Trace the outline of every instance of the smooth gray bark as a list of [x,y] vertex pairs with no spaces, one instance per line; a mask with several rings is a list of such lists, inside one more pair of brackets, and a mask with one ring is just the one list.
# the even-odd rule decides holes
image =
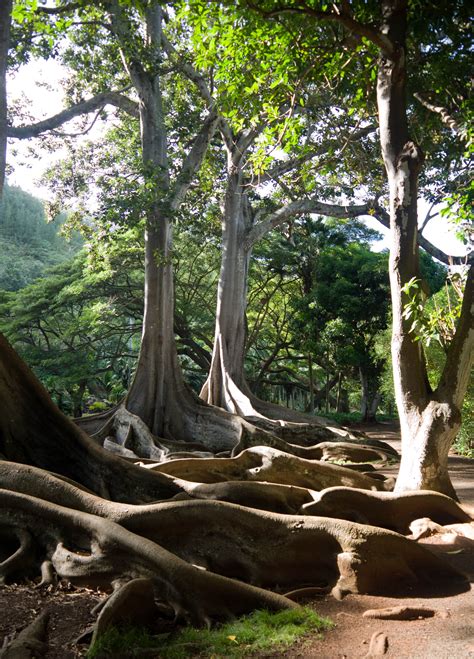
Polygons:
[[378,73],[377,95],[380,129],[380,141],[390,189],[390,226],[391,232],[390,277],[393,313],[392,348],[393,370],[396,398],[401,423],[402,443],[402,459],[395,490],[429,489],[455,495],[447,469],[448,451],[459,429],[461,420],[460,409],[467,387],[474,344],[474,323],[472,267],[470,267],[459,325],[448,355],[446,366],[436,391],[432,391],[428,381],[426,366],[421,344],[409,330],[409,322],[402,316],[407,299],[401,289],[412,277],[419,277],[419,260],[417,238],[417,215],[418,177],[423,164],[423,155],[419,146],[410,138],[407,117],[405,91],[407,73],[406,60],[407,0],[385,0],[382,4],[382,31],[391,44],[388,49],[382,50]]

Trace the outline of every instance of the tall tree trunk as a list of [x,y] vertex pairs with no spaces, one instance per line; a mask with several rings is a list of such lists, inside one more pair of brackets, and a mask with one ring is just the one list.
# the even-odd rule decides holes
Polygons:
[[6,77],[8,53],[9,51],[11,19],[12,0],[3,0],[0,4],[0,199],[3,191],[6,163],[7,133],[7,100]]
[[217,298],[216,323],[213,352],[209,374],[200,395],[207,403],[221,407],[233,413],[251,417],[255,412],[248,397],[249,391],[243,373],[246,338],[246,313],[248,272],[250,252],[246,245],[246,236],[252,222],[250,206],[242,182],[242,164],[236,153],[228,152],[228,172],[222,229],[222,256]]
[[407,299],[401,289],[412,277],[419,277],[419,259],[417,241],[417,212],[418,178],[423,159],[420,147],[409,137],[405,97],[406,59],[407,0],[386,0],[382,3],[383,23],[381,31],[388,38],[390,45],[382,51],[378,72],[377,95],[381,146],[390,189],[390,222],[391,228],[390,277],[393,312],[392,353],[396,401],[400,418],[402,439],[402,460],[395,490],[430,489],[455,495],[447,469],[448,450],[460,426],[460,406],[467,387],[467,377],[472,359],[472,348],[474,337],[472,299],[472,271],[466,289],[461,319],[444,374],[437,389],[433,392],[429,385],[421,342],[415,341],[403,312]]
[[311,413],[315,412],[314,411],[315,402],[314,379],[313,364],[312,357],[311,353],[308,353],[308,361],[309,383],[309,408]]
[[[246,317],[248,274],[249,262],[253,243],[248,238],[253,226],[252,210],[246,192],[243,174],[246,149],[243,145],[246,134],[227,142],[228,171],[223,220],[221,269],[218,288],[215,337],[210,371],[200,395],[205,402],[218,406],[232,413],[249,417],[262,417],[290,422],[309,423],[329,425],[326,420],[259,399],[251,391],[244,375],[244,362],[246,346]],[[328,436],[332,435],[332,430],[328,428]]]
[[[173,275],[171,256],[172,239],[171,208],[167,202],[170,186],[167,152],[167,134],[165,126],[160,75],[156,72],[149,72],[132,61],[129,66],[130,75],[139,97],[142,157],[145,172],[152,186],[153,197],[146,210],[144,314],[140,352],[135,375],[126,400],[127,410],[141,417],[154,434],[165,437],[173,436],[180,438],[186,436],[182,425],[183,415],[179,413],[178,403],[175,399],[176,392],[183,389],[177,359],[174,335],[174,306]],[[147,13],[147,41],[159,59],[161,50],[162,9],[153,2]],[[116,18],[119,35],[121,27],[119,13]]]
[[142,419],[154,435],[188,441],[198,441],[213,450],[231,449],[240,440],[241,428],[238,421],[222,410],[205,406],[184,383],[178,360],[174,332],[174,289],[172,259],[172,217],[183,198],[192,176],[200,164],[217,121],[217,115],[210,113],[208,130],[198,135],[192,148],[183,164],[181,172],[173,189],[170,183],[166,130],[159,68],[155,63],[160,61],[162,53],[162,7],[154,0],[149,4],[146,13],[146,40],[147,52],[155,64],[149,68],[136,59],[136,53],[130,46],[136,36],[122,6],[115,0],[111,0],[112,25],[122,49],[122,58],[138,95],[143,166],[153,196],[146,209],[144,314],[141,345],[136,372],[125,402],[126,409]]
[[[236,136],[224,131],[223,135],[227,151],[227,184],[224,207],[222,238],[222,257],[218,293],[215,336],[211,366],[208,377],[201,391],[200,397],[206,402],[242,416],[261,417],[278,421],[332,425],[328,420],[260,399],[252,393],[245,378],[244,369],[246,334],[246,318],[248,271],[250,256],[253,245],[287,217],[311,211],[342,217],[361,215],[366,207],[339,207],[317,202],[296,202],[280,209],[273,215],[255,225],[250,203],[247,196],[244,177],[245,157],[256,135],[249,131]],[[328,428],[328,437],[332,434],[336,424],[332,424],[333,429]]]

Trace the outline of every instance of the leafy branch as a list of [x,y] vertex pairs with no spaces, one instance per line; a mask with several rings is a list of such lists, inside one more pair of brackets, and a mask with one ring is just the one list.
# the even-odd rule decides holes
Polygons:
[[464,284],[462,276],[458,273],[453,273],[446,282],[446,305],[440,305],[433,296],[433,304],[427,305],[427,298],[420,279],[413,277],[402,287],[402,291],[408,298],[408,302],[404,305],[403,318],[407,321],[412,321],[408,332],[413,334],[415,341],[423,341],[428,347],[433,340],[437,341],[446,353],[455,334],[458,320],[460,316],[463,296]]

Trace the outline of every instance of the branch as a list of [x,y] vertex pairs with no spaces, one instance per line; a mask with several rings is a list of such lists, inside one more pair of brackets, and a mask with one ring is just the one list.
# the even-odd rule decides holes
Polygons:
[[6,129],[8,138],[25,139],[36,137],[45,132],[53,130],[74,118],[83,114],[90,113],[107,105],[112,105],[126,112],[132,116],[138,117],[138,107],[136,103],[119,92],[103,92],[85,101],[83,101],[52,116],[46,119],[30,125],[17,127],[10,126]]
[[246,243],[246,247],[249,249],[257,242],[261,239],[271,230],[286,221],[289,217],[309,213],[315,213],[326,216],[337,218],[344,218],[355,217],[363,215],[368,215],[373,208],[373,204],[351,205],[338,205],[322,202],[315,198],[309,198],[292,202],[286,205],[281,207],[263,220],[254,225],[247,236]]
[[385,55],[389,56],[394,53],[394,46],[391,40],[384,34],[373,26],[360,23],[353,18],[347,11],[347,3],[343,3],[344,7],[340,11],[333,3],[334,11],[321,11],[308,6],[304,3],[299,6],[294,7],[282,5],[276,7],[272,10],[263,10],[255,3],[248,0],[247,5],[261,15],[267,18],[270,18],[284,14],[301,14],[310,16],[318,20],[332,21],[340,23],[352,33],[360,37],[365,37],[371,41],[374,45],[378,46]]
[[[446,265],[465,265],[474,263],[474,250],[465,256],[453,256],[447,254],[435,246],[423,236],[420,230],[418,230],[418,245],[435,258]],[[384,226],[390,230],[390,216],[388,212],[377,204],[373,216],[376,219]]]
[[419,228],[420,233],[422,233],[426,227],[429,222],[434,218],[440,214],[438,213],[432,213],[432,211],[434,207],[440,200],[439,196],[431,205],[428,211],[425,216],[424,220]]
[[201,96],[208,106],[213,104],[213,99],[206,81],[203,75],[198,72],[192,65],[184,60],[164,34],[162,34],[162,43],[163,49],[171,60],[172,57],[176,63],[176,68],[182,71],[190,81],[195,84]]
[[445,107],[435,104],[431,102],[421,94],[417,92],[418,93],[414,93],[414,97],[425,107],[432,112],[439,114],[443,123],[458,134],[460,137],[464,137],[464,132],[459,124],[453,116],[449,112]]
[[84,7],[83,3],[79,2],[73,2],[68,4],[56,7],[51,7],[39,6],[35,9],[38,13],[42,13],[50,15],[55,15],[67,12],[75,11]]
[[283,161],[271,169],[267,170],[259,177],[258,182],[259,185],[269,182],[276,179],[285,174],[290,172],[311,160],[320,153],[320,148],[306,152],[308,153],[301,156],[289,159],[290,160]]
[[196,137],[190,150],[184,161],[180,172],[174,184],[171,193],[171,207],[175,211],[181,204],[194,176],[199,169],[205,156],[207,149],[214,134],[219,120],[219,117],[215,108],[212,108],[209,113]]
[[[278,178],[283,175],[297,168],[315,157],[315,156],[320,155],[321,147],[319,147],[309,151],[301,156],[290,159],[282,162],[262,174],[259,178],[259,185]],[[367,126],[349,135],[341,148],[341,152],[350,143],[358,140],[378,130],[375,126]],[[319,165],[326,164],[336,157],[336,153],[335,155],[323,160]],[[336,142],[338,145],[341,140],[341,136],[338,136]],[[338,158],[341,153],[339,151]]]

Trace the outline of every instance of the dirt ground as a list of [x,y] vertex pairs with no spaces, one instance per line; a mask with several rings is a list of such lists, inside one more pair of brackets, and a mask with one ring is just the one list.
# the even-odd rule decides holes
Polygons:
[[[330,618],[336,626],[322,638],[310,637],[301,641],[288,650],[258,656],[273,657],[335,659],[384,656],[388,659],[455,659],[474,658],[474,540],[448,534],[434,536],[421,541],[434,552],[444,555],[446,559],[469,576],[470,589],[460,593],[444,593],[434,588],[423,596],[398,598],[350,595],[340,602],[329,596],[305,602],[321,615]],[[2,586],[0,590],[0,647],[32,620],[47,606],[51,611],[48,633],[49,650],[45,656],[49,659],[72,659],[85,655],[87,644],[75,643],[76,639],[90,627],[96,617],[90,611],[106,595],[89,589],[76,589],[66,586],[55,589],[37,589],[34,584]],[[450,457],[450,473],[461,502],[474,507],[474,461],[454,456]],[[369,609],[380,609],[399,605],[429,609],[432,617],[403,621],[364,618],[362,614]],[[372,437],[388,441],[396,448],[400,448],[399,437],[396,427],[386,424],[362,428]],[[379,643],[371,645],[371,638],[377,634]],[[397,468],[389,468],[386,473],[395,473]],[[471,526],[474,538],[474,523]]]

